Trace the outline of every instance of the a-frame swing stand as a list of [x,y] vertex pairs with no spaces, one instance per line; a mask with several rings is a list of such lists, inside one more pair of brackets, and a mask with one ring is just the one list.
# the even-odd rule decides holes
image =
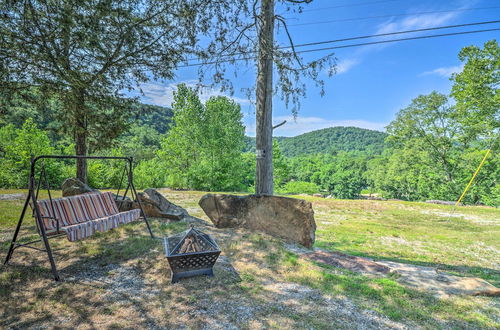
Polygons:
[[[133,157],[79,156],[67,156],[43,155],[31,159],[31,165],[29,181],[28,193],[17,225],[6,257],[4,263],[5,266],[12,257],[13,253],[17,248],[24,247],[29,248],[47,253],[53,275],[56,282],[60,279],[49,242],[49,239],[62,236],[59,232],[59,220],[56,218],[58,235],[48,236],[46,232],[39,207],[37,201],[42,179],[44,179],[52,210],[54,210],[48,179],[45,171],[44,162],[42,165],[38,182],[37,183],[35,177],[36,163],[41,159],[43,163],[45,159],[88,159],[111,160],[121,160],[125,161],[125,165],[115,201],[118,204],[124,201],[130,189],[133,200],[136,201],[140,209],[140,213],[146,223],[150,236],[154,238],[151,228],[133,183]],[[17,240],[29,203],[33,209],[33,214],[38,231],[41,239],[25,243],[18,243]],[[127,185],[123,196],[120,201],[118,199],[124,175],[127,174]],[[45,249],[38,248],[30,245],[40,242],[43,242]]]

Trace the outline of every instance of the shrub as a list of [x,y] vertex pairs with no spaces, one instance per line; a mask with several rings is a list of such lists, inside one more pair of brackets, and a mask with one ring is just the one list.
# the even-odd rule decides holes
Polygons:
[[278,188],[278,193],[287,194],[312,194],[317,193],[320,191],[320,187],[314,183],[302,181],[291,181],[287,183],[286,183],[283,188],[279,189]]

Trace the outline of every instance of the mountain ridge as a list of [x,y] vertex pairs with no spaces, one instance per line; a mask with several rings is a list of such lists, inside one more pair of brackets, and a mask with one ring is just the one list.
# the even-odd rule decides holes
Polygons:
[[[382,154],[384,147],[384,141],[388,133],[356,127],[336,126],[317,130],[301,134],[294,137],[285,137],[279,136],[274,138],[278,143],[283,154],[289,157],[322,153],[333,154],[342,151],[359,151],[371,154]],[[251,137],[245,136],[245,151],[255,152],[255,137]]]

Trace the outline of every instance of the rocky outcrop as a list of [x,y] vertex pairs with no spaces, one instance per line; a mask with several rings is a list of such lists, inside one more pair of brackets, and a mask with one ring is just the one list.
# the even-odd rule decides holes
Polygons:
[[91,192],[98,191],[91,188],[86,184],[80,181],[79,179],[75,178],[67,178],[63,183],[61,187],[62,191],[62,196],[64,197],[77,195]]
[[[183,208],[174,204],[169,201],[160,193],[156,190],[151,188],[137,194],[140,200],[146,216],[151,217],[165,218],[173,220],[180,220],[189,215],[187,211]],[[139,208],[139,204],[135,201],[133,201],[128,197],[123,200],[123,196],[118,196],[118,198],[119,211],[126,211]]]
[[310,248],[314,245],[316,225],[314,218],[314,213],[311,203],[304,200],[284,197],[272,196],[259,196],[255,195],[241,196],[217,194],[207,194],[200,199],[199,204],[204,211],[217,228],[227,228],[242,227],[247,229],[260,231],[298,243],[306,247]]

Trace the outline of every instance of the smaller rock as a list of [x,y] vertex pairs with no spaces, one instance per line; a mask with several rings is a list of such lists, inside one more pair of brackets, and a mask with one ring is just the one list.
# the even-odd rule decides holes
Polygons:
[[75,178],[67,178],[63,183],[61,187],[62,191],[62,196],[65,197],[83,194],[86,193],[98,191],[89,187],[88,185],[80,181],[79,179]]
[[323,195],[319,193],[316,193],[311,196],[315,197],[323,197]]
[[16,200],[25,199],[26,197],[27,196],[23,193],[16,193],[12,194],[0,194],[0,200]]
[[[142,193],[138,193],[138,197],[140,200],[144,211],[147,216],[156,217],[166,218],[174,220],[180,220],[189,215],[188,214],[187,211],[183,208],[174,204],[169,201],[160,193],[156,189],[149,188]],[[139,208],[138,202],[133,202],[133,208]]]
[[455,205],[456,202],[452,201],[435,200],[426,200],[425,203],[437,204],[442,205]]
[[127,196],[125,197],[121,195],[118,195],[113,193],[113,195],[117,205],[120,212],[128,211],[134,209],[133,201]]
[[[173,220],[181,220],[190,214],[185,209],[170,202],[160,193],[156,190],[151,188],[137,194],[140,200],[146,216],[165,218]],[[114,194],[120,212],[127,211],[140,208],[138,203],[127,196],[123,200],[123,196]]]

